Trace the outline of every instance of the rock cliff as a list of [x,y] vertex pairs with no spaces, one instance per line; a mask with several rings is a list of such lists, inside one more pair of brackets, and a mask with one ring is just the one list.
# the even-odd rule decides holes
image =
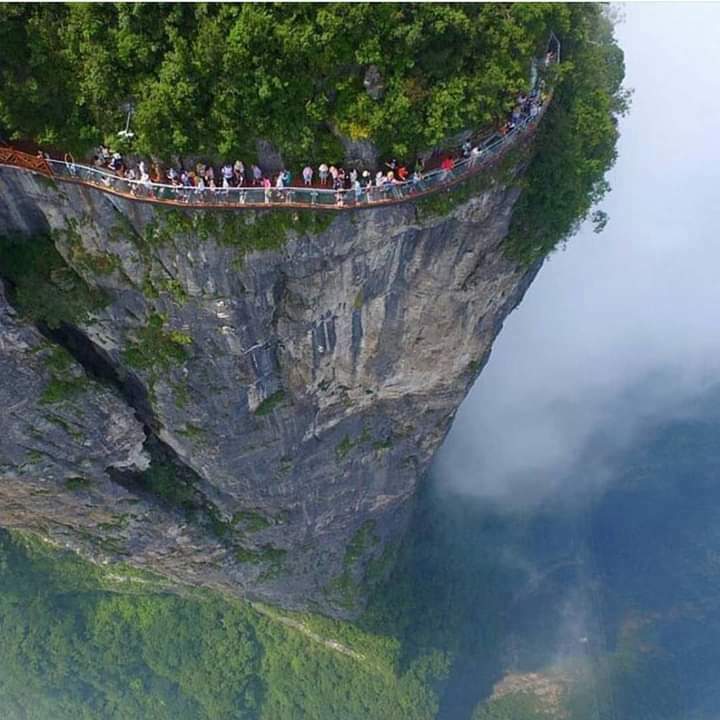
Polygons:
[[[49,236],[69,267],[106,298],[82,323],[53,330],[28,326],[0,297],[0,398],[5,409],[0,422],[0,525],[34,530],[99,562],[121,562],[150,569],[179,583],[202,585],[295,608],[350,616],[362,606],[364,588],[386,571],[409,515],[415,488],[447,432],[455,412],[487,358],[504,319],[521,298],[538,268],[523,268],[505,258],[502,245],[519,189],[497,179],[441,217],[414,203],[326,216],[280,211],[183,211],[130,201],[77,185],[51,182],[22,171],[0,167],[0,235]],[[79,385],[70,392],[52,392],[66,382]]]

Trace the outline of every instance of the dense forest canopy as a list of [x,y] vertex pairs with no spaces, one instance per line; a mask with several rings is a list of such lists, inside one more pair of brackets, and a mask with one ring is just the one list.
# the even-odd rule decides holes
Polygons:
[[[253,151],[255,138],[271,140],[288,162],[340,160],[342,151],[332,128],[348,138],[374,140],[383,151],[402,156],[435,144],[457,130],[493,123],[511,107],[514,93],[527,87],[532,58],[543,54],[551,29],[561,35],[570,33],[580,17],[598,12],[588,5],[575,8],[562,4],[443,4],[357,3],[161,4],[127,3],[41,5],[31,4],[0,5],[0,123],[8,133],[79,151],[106,139],[117,143],[117,132],[125,126],[127,103],[134,105],[132,124],[138,151],[163,157],[187,153],[219,154],[232,157]],[[371,65],[379,70],[379,93],[368,91],[363,82]]]
[[0,716],[9,720],[141,720],[290,720],[336,718],[351,720],[388,720],[401,711],[406,720],[429,720],[438,711],[434,680],[447,670],[438,653],[429,653],[406,669],[397,667],[398,643],[394,639],[377,637],[316,618],[314,629],[325,637],[331,627],[334,635],[362,653],[362,661],[349,658],[255,611],[250,605],[200,593],[192,600],[146,590],[153,586],[152,577],[133,578],[128,569],[115,568],[111,574],[125,579],[108,592],[100,581],[104,573],[71,555],[52,553],[41,543],[0,532],[0,693]]
[[[562,64],[547,75],[555,96],[535,144],[537,152],[525,180],[526,189],[513,216],[508,252],[521,262],[532,263],[574,232],[608,190],[605,174],[615,161],[616,117],[626,109],[623,54],[613,37],[613,24],[606,4],[510,3],[475,4],[356,3],[150,4],[142,3],[54,4],[0,4],[0,138],[27,139],[83,155],[103,141],[117,149],[168,159],[179,156],[256,160],[258,139],[272,143],[289,167],[326,162],[343,163],[344,150],[340,138],[372,142],[381,155],[411,159],[416,153],[437,146],[458,130],[496,126],[512,107],[517,92],[528,88],[532,60],[544,54],[552,31],[561,40]],[[121,141],[117,133],[124,128],[130,106],[133,140]],[[598,211],[592,216],[600,230],[608,218]]]

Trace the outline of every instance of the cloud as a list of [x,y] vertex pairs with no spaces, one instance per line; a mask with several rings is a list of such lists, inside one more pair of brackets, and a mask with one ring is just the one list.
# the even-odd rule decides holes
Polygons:
[[626,53],[627,85],[636,88],[630,115],[622,120],[618,163],[609,176],[613,189],[604,206],[611,218],[605,232],[597,236],[587,226],[547,262],[518,310],[507,320],[488,365],[461,409],[435,466],[441,485],[501,502],[534,503],[554,493],[594,489],[613,479],[612,455],[657,418],[690,412],[690,405],[720,379],[720,282],[720,222],[717,217],[720,146],[717,137],[720,97],[718,90],[716,29],[720,26],[720,4],[630,4],[617,34]]

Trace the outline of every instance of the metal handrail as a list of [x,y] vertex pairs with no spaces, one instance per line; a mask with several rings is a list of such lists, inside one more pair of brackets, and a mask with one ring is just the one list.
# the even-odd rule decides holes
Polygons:
[[399,203],[432,194],[451,187],[469,178],[495,162],[522,135],[528,134],[534,130],[544,111],[546,104],[534,120],[528,119],[503,136],[495,137],[483,147],[479,155],[457,161],[451,170],[436,169],[422,175],[420,179],[412,179],[402,182],[385,183],[380,186],[363,187],[359,193],[353,189],[332,190],[314,187],[296,187],[272,188],[254,187],[202,188],[127,179],[100,169],[69,161],[47,160],[52,178],[61,181],[78,183],[133,200],[195,208],[262,208],[273,207],[345,210]]

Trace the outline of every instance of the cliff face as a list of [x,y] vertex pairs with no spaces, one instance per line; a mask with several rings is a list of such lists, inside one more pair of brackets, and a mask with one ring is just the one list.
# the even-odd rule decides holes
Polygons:
[[[109,302],[86,323],[56,335],[92,373],[100,365],[114,374],[114,389],[86,377],[78,363],[68,358],[65,370],[49,370],[42,357],[53,352],[35,329],[22,325],[3,300],[0,330],[0,394],[5,408],[0,449],[0,526],[32,528],[97,560],[119,560],[153,570],[182,583],[201,584],[295,608],[312,608],[335,614],[352,614],[362,602],[362,585],[385,571],[408,516],[415,487],[445,435],[454,414],[487,357],[504,318],[519,301],[535,273],[506,260],[501,248],[518,190],[495,183],[442,218],[429,216],[411,204],[318,218],[278,211],[267,214],[236,211],[184,212],[128,201],[73,184],[53,185],[22,171],[0,168],[0,233],[48,233],[66,262],[92,286],[105,290]],[[147,464],[150,445],[187,469],[195,511],[173,507],[172,497],[148,493],[139,473]],[[56,372],[81,377],[82,391],[52,402],[41,394]],[[143,428],[152,441],[142,451]]]

